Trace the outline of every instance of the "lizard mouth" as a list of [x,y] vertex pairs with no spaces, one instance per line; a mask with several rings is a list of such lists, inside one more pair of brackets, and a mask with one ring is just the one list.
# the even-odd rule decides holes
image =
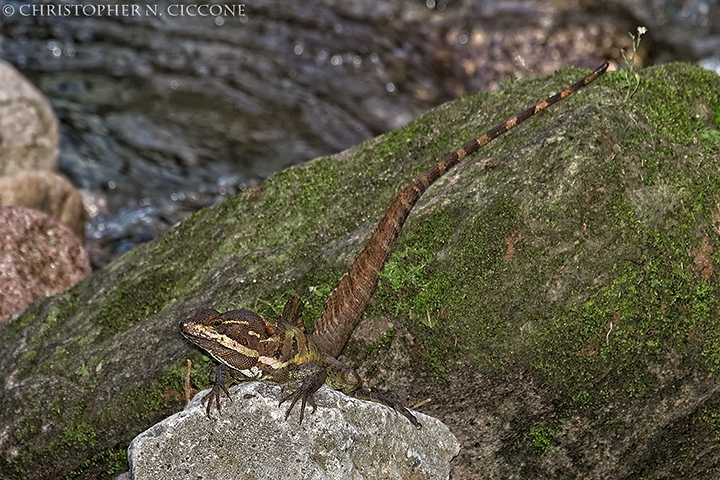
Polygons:
[[[183,330],[183,335],[190,341],[203,349],[219,362],[231,368],[241,371],[252,369],[258,364],[259,355],[257,351],[243,346],[234,341],[226,337],[221,340],[212,336],[192,333]],[[233,345],[225,345],[224,342],[229,342]]]

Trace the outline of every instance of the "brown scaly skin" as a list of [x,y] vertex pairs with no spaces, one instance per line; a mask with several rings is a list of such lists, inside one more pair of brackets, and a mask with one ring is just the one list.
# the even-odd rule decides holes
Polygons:
[[292,400],[286,414],[286,419],[297,402],[301,400],[300,419],[301,424],[307,402],[315,409],[314,393],[325,383],[348,394],[386,404],[405,416],[417,427],[421,426],[417,419],[403,405],[364,386],[356,373],[336,360],[356,326],[376,287],[379,274],[407,217],[418,200],[431,184],[469,155],[510,129],[542,110],[568,96],[589,83],[607,70],[607,62],[595,69],[591,74],[560,92],[512,117],[461,147],[414,180],[397,195],[372,233],[370,239],[354,259],[349,269],[329,296],[312,334],[306,335],[301,317],[302,303],[297,297],[290,299],[275,325],[250,311],[236,310],[220,313],[211,309],[204,310],[180,323],[181,333],[192,342],[204,349],[220,363],[215,369],[215,386],[202,400],[208,400],[207,412],[209,417],[213,398],[220,412],[220,395],[222,391],[230,398],[226,385],[243,380],[272,380],[282,383],[297,382],[299,386],[281,400],[281,404],[288,400]]

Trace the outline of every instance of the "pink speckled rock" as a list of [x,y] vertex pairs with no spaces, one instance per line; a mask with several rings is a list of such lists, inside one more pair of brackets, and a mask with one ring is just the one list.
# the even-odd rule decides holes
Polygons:
[[45,212],[69,226],[80,239],[84,241],[86,214],[81,195],[67,179],[56,173],[49,171],[24,171],[16,174],[0,178],[0,205],[14,206],[31,208]]
[[13,314],[25,308],[36,299],[65,291],[82,279],[90,275],[91,269],[88,256],[77,236],[68,227],[52,217],[40,211],[20,207],[0,206],[0,322],[6,320]]

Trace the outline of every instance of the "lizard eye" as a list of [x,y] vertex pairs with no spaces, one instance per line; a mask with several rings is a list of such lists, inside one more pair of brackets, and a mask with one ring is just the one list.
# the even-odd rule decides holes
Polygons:
[[222,319],[218,318],[214,319],[213,319],[211,323],[211,326],[216,327],[220,326],[222,323]]

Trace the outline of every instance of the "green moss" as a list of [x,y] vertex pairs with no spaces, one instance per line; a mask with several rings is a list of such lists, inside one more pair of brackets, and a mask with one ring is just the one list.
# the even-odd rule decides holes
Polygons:
[[556,427],[544,426],[534,426],[527,432],[527,437],[536,451],[541,456],[546,455],[551,448],[556,431]]
[[374,354],[381,350],[388,349],[396,335],[396,329],[390,329],[382,334],[375,342],[371,343],[368,347],[368,354]]
[[61,404],[59,400],[55,403],[51,411],[57,421],[63,420],[64,425],[59,435],[54,443],[53,448],[57,456],[62,456],[62,452],[66,451],[70,447],[75,447],[84,450],[97,446],[101,438],[101,435],[98,429],[98,425],[94,423],[92,418],[88,417],[86,408],[81,405],[75,407],[68,412],[65,408],[61,408]]
[[32,417],[27,417],[24,421],[21,427],[15,431],[15,436],[16,440],[21,443],[28,441],[33,437],[38,434],[40,428],[40,424],[39,419]]
[[106,328],[106,335],[112,335],[126,330],[141,318],[146,318],[160,311],[174,295],[174,291],[183,285],[178,285],[177,272],[167,265],[157,265],[153,270],[128,278],[113,293],[113,300],[107,303],[99,313],[98,318]]
[[[708,98],[708,86],[713,80],[713,72],[698,68],[690,69],[678,65],[679,68],[661,69],[657,68],[649,69],[643,72],[644,80],[636,95],[643,96],[639,99],[644,108],[646,117],[649,121],[654,132],[665,141],[681,144],[686,144],[692,142],[703,127],[703,121],[698,115],[688,115],[688,105],[696,105],[699,99]],[[711,99],[706,103],[706,107],[714,108],[717,104],[717,99]]]
[[[383,312],[393,318],[408,318],[413,333],[423,345],[418,363],[432,378],[441,379],[446,378],[448,360],[461,354],[477,355],[477,346],[493,338],[502,327],[502,317],[491,309],[486,308],[485,301],[476,292],[492,295],[498,288],[496,282],[498,273],[506,269],[501,256],[506,246],[505,241],[517,225],[519,209],[512,201],[502,197],[492,201],[481,213],[473,217],[461,209],[434,212],[416,223],[401,238],[382,273],[376,298],[381,305],[392,305],[392,309]],[[472,273],[472,282],[467,281],[468,275]],[[450,251],[443,251],[449,245],[453,245]],[[438,258],[453,258],[439,262]],[[377,314],[371,309],[369,315]]]
[[416,297],[408,296],[406,292],[411,291],[416,292],[424,290],[427,285],[423,270],[432,257],[425,248],[407,246],[390,257],[380,274],[380,279],[389,283],[390,288],[398,298],[395,304],[395,315],[406,313],[412,309],[411,301],[417,299]]
[[110,478],[128,469],[127,456],[127,451],[124,449],[108,449],[100,452],[85,460],[80,467],[69,472],[65,475],[64,480],[71,480],[77,478]]
[[[211,373],[213,369],[218,363],[208,355],[203,353],[198,350],[191,355],[192,366],[193,368],[191,380],[192,384],[197,386],[199,390],[210,388],[213,384]],[[184,378],[185,373],[182,373],[182,378]]]
[[426,249],[422,248],[407,248],[402,251],[397,253],[393,258],[404,261],[401,263],[396,260],[389,260],[385,265],[380,276],[388,281],[392,289],[397,292],[405,288],[412,287],[416,288],[421,287],[418,282],[426,262],[431,259]]
[[[691,250],[701,248],[701,243],[694,239],[689,247],[688,242],[696,233],[696,216],[701,213],[709,217],[713,208],[707,192],[720,192],[716,185],[704,185],[687,185],[687,189],[697,190],[694,202],[687,204],[683,222],[671,230],[655,230],[658,225],[639,222],[626,196],[619,192],[615,195],[609,209],[614,227],[625,245],[634,244],[633,248],[642,253],[639,259],[613,265],[604,286],[598,288],[579,306],[572,299],[561,311],[529,336],[528,350],[533,352],[533,365],[545,374],[545,379],[553,385],[562,386],[573,401],[584,405],[589,396],[596,397],[597,392],[589,393],[585,385],[594,384],[601,388],[611,383],[616,386],[613,394],[641,399],[655,388],[656,380],[646,367],[665,352],[681,352],[685,355],[698,355],[711,370],[717,370],[719,363],[717,333],[720,323],[709,313],[718,309],[718,289],[716,283],[703,280],[690,264],[692,260]],[[658,181],[667,182],[663,171]],[[678,213],[673,211],[672,221],[677,221]],[[717,193],[709,196],[717,198]]]
[[[159,378],[133,389],[117,411],[111,413],[108,422],[116,413],[143,423],[164,413],[184,402],[183,380],[187,373],[186,359],[175,362],[169,366]],[[199,351],[195,351],[190,357],[194,367],[198,370],[208,374],[197,376],[201,379],[210,377],[209,373],[214,366],[214,362]],[[207,386],[207,381],[201,383]],[[191,380],[196,380],[195,376]]]
[[60,437],[60,447],[75,446],[90,447],[95,446],[98,442],[99,433],[94,425],[88,419],[84,418],[81,413],[75,415],[73,423],[64,428]]
[[706,140],[712,141],[718,144],[720,144],[720,130],[714,129],[706,129],[708,130],[703,130],[700,134],[703,139]]
[[707,424],[710,430],[713,434],[713,442],[720,442],[720,412],[716,409],[709,407],[705,407],[702,411],[700,416],[700,420]]
[[59,416],[61,413],[63,409],[63,403],[61,398],[56,397],[54,398],[53,398],[48,408],[54,415]]

